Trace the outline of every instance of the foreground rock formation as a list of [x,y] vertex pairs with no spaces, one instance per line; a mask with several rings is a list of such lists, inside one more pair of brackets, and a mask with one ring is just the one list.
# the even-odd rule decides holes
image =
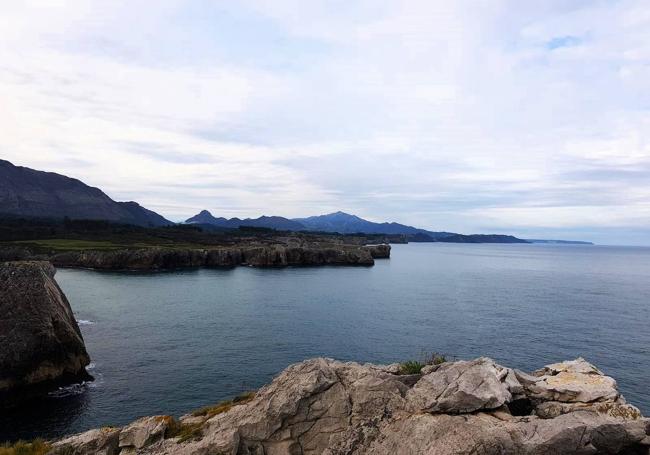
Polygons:
[[303,266],[314,265],[362,265],[369,266],[374,264],[374,257],[389,258],[390,246],[384,245],[370,247],[353,245],[307,246],[262,245],[258,246],[248,246],[218,247],[207,249],[179,249],[163,248],[129,249],[105,251],[73,251],[52,255],[49,259],[55,266],[118,270],[149,270],[191,267],[232,267],[242,265],[261,267]]
[[234,401],[183,417],[178,422],[168,416],[145,417],[125,427],[94,430],[55,442],[51,453],[80,454],[229,454],[264,455],[359,454],[648,454],[650,423],[634,406],[627,404],[616,388],[616,382],[582,359],[551,365],[529,374],[501,366],[487,358],[425,366],[421,374],[399,375],[398,365],[384,366],[341,362],[329,359],[316,358],[291,366],[253,396],[238,402]]
[[1,404],[25,391],[42,386],[55,385],[79,381],[90,378],[84,369],[90,360],[85,348],[82,336],[67,299],[54,279],[55,268],[47,262],[0,262],[0,390]]

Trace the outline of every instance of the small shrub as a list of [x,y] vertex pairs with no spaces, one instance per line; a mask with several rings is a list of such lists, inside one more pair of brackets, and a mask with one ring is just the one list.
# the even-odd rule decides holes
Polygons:
[[51,449],[50,445],[41,439],[36,439],[30,442],[20,441],[13,444],[6,443],[0,446],[0,455],[45,455]]
[[400,364],[400,367],[398,373],[401,375],[420,374],[421,370],[425,365],[419,362],[420,361],[415,361],[411,360]]
[[446,362],[447,360],[445,355],[439,353],[434,352],[426,354],[425,353],[424,359],[424,363],[427,365],[439,365]]
[[423,367],[427,365],[439,365],[448,361],[445,355],[434,352],[429,353],[423,352],[421,356],[421,360],[411,360],[401,363],[399,369],[398,374],[403,375],[416,374],[420,374]]

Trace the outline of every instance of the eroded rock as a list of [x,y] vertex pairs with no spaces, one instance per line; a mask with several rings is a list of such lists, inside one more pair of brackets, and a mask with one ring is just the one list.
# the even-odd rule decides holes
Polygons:
[[50,257],[50,261],[57,266],[113,270],[158,270],[180,268],[213,267],[233,267],[241,265],[248,265],[256,267],[276,267],[310,265],[374,265],[374,259],[369,247],[354,245],[314,245],[290,246],[278,244],[235,247],[214,247],[207,249],[186,249],[150,248],[101,251],[88,250],[57,253]]
[[610,377],[606,376],[595,367],[580,357],[575,360],[553,364],[535,372],[531,376],[517,371],[517,378],[527,391],[527,395],[533,399],[549,401],[586,403],[598,401],[615,401],[619,396],[616,381]]
[[82,336],[67,299],[54,279],[55,269],[49,262],[5,262],[0,265],[0,393],[12,392],[12,398],[19,394],[16,390],[24,391],[49,385],[59,385],[91,379],[84,368],[90,361]]
[[119,446],[123,453],[127,453],[152,444],[163,439],[166,431],[172,422],[172,417],[161,415],[157,416],[145,417],[137,420],[122,429],[119,434]]
[[68,437],[54,443],[53,446],[52,455],[64,454],[69,455],[116,455],[119,451],[119,441],[120,429],[107,427],[100,429],[95,429],[79,434]]
[[472,361],[461,361],[444,363],[438,368],[422,377],[408,393],[407,397],[414,409],[434,413],[465,413],[499,408],[513,398],[509,389],[510,385],[505,381],[508,371],[494,363],[491,359],[480,358]]

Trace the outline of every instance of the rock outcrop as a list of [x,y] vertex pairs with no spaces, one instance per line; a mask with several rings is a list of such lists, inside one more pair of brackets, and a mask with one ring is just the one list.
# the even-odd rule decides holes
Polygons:
[[367,245],[366,248],[368,248],[371,254],[374,259],[384,259],[390,257],[391,246],[388,244],[379,244],[375,245]]
[[[647,454],[650,446],[650,420],[646,419],[618,393],[615,382],[582,359],[552,365],[530,375],[499,365],[487,358],[446,363],[426,368],[426,374],[399,376],[395,367],[353,363],[317,358],[290,366],[248,400],[223,404],[205,412],[181,417],[180,423],[168,416],[157,416],[141,419],[122,429],[93,430],[54,443],[52,453],[81,454],[99,453],[110,455],[119,453],[208,455],[213,454],[271,455],[420,454]],[[549,402],[554,409],[549,414]]]
[[0,262],[0,394],[8,400],[10,391],[12,397],[36,388],[79,381],[91,378],[84,368],[90,361],[82,336],[67,299],[54,279],[55,269],[49,262]]
[[369,266],[374,264],[372,249],[364,246],[348,245],[312,246],[259,245],[261,246],[217,247],[206,249],[170,249],[163,248],[129,249],[102,251],[91,250],[64,252],[53,255],[49,259],[55,266],[116,270],[151,270],[196,267],[232,267],[240,265],[248,265],[258,267],[307,266],[314,265],[358,265]]

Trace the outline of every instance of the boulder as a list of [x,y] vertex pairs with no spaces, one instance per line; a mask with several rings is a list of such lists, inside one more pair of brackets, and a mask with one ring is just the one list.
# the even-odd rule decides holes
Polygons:
[[81,333],[68,301],[54,279],[55,269],[49,262],[0,262],[0,336],[0,393],[12,392],[12,397],[18,396],[17,388],[23,391],[34,390],[38,387],[48,387],[92,379],[84,369],[90,362]]
[[517,378],[526,390],[529,397],[538,400],[551,401],[588,403],[598,401],[615,401],[619,396],[616,381],[612,378],[604,375],[601,371],[581,358],[575,360],[549,365],[529,375],[520,372],[516,373]]
[[167,430],[174,420],[169,416],[160,415],[156,416],[144,417],[135,421],[122,429],[119,434],[119,447],[122,453],[126,453],[133,452],[146,446],[150,445],[163,439]]
[[407,397],[410,403],[418,410],[437,413],[465,413],[499,408],[513,398],[509,387],[518,388],[519,384],[515,383],[516,379],[509,379],[514,382],[510,384],[505,380],[508,375],[508,371],[487,358],[481,358],[471,361],[462,361],[445,363],[422,377],[408,393]]
[[70,455],[115,455],[119,453],[119,440],[120,430],[116,428],[105,427],[107,428],[95,429],[79,434],[68,437],[52,444],[52,449],[53,455],[63,454]]

